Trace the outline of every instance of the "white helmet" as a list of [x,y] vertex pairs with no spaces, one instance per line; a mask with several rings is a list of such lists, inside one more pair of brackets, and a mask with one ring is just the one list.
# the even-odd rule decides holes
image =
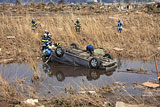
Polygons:
[[79,18],[76,19],[79,21]]
[[47,37],[47,34],[45,32],[44,37]]
[[46,30],[43,32],[47,33],[49,31]]
[[49,32],[48,36],[51,37],[52,36]]

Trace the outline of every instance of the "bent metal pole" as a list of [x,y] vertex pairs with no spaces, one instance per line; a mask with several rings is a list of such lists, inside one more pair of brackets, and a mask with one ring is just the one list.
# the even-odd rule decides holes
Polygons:
[[155,62],[157,73],[158,79],[160,84],[159,72],[157,62],[156,56],[154,56]]

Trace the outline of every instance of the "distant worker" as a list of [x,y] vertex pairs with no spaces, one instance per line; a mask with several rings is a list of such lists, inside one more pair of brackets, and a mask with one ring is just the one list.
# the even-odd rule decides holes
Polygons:
[[77,31],[79,34],[81,26],[81,25],[78,17],[77,20],[75,24],[76,33]]
[[120,32],[122,32],[122,27],[123,29],[122,25],[123,27],[123,21],[119,21],[121,20],[119,18],[117,23],[118,27],[118,32],[122,33]]
[[94,47],[92,45],[88,45],[86,48],[86,51],[90,53],[90,55],[93,55],[94,53]]
[[36,23],[34,18],[33,17],[31,22],[32,26],[32,30],[35,31],[37,27],[37,23]]

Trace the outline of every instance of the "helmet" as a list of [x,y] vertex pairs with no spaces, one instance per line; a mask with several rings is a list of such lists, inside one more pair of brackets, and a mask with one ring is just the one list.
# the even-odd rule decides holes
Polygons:
[[45,32],[44,37],[47,37],[47,34]]
[[47,33],[49,31],[46,30],[43,32]]
[[54,46],[59,47],[61,46],[61,43],[55,43]]
[[79,21],[79,18],[77,18],[77,21]]
[[33,21],[36,19],[32,18],[32,22]]
[[48,36],[51,37],[52,36],[49,32]]

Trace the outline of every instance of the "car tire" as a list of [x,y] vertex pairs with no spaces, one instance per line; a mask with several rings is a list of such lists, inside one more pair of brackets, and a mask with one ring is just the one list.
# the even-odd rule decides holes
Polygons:
[[70,46],[76,49],[79,49],[78,44],[74,43],[73,43],[71,44],[70,45]]
[[112,55],[108,53],[106,54],[102,57],[106,57],[113,60],[114,59]]
[[56,56],[58,57],[62,57],[64,55],[64,51],[61,47],[57,47],[55,51]]
[[89,62],[89,67],[91,68],[98,69],[100,67],[100,63],[99,59],[94,57],[95,58],[92,58]]

